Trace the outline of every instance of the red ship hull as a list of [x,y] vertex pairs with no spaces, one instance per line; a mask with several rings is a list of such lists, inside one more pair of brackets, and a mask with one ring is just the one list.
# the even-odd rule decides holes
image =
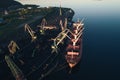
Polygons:
[[71,39],[69,41],[68,39],[68,44],[66,49],[66,53],[65,57],[68,64],[70,68],[72,68],[77,64],[79,64],[77,63],[81,60],[82,54],[82,33],[83,29],[82,25],[80,26],[76,26],[78,27],[80,28],[76,28],[76,27],[75,25],[74,28],[72,30],[73,34],[70,34]]

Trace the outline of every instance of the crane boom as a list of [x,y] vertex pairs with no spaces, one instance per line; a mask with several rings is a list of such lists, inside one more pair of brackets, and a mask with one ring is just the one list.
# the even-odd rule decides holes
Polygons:
[[25,24],[25,31],[29,31],[28,32],[30,35],[32,39],[33,42],[37,37],[36,35],[35,37],[35,32],[32,30],[28,24]]
[[65,18],[64,28],[66,29],[67,27],[68,21],[67,23],[67,18]]
[[13,75],[16,80],[27,80],[25,77],[23,73],[20,69],[14,62],[10,57],[11,56],[5,55],[5,60]]
[[12,40],[9,44],[8,47],[10,53],[13,54],[15,53],[17,49],[20,49],[18,45],[16,44],[17,43]]

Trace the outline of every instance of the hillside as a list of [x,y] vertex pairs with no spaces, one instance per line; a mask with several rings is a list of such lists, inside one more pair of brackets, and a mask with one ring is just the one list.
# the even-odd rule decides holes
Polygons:
[[11,6],[18,5],[22,5],[22,4],[16,1],[12,0],[4,0],[0,2],[0,8],[2,9],[6,9]]

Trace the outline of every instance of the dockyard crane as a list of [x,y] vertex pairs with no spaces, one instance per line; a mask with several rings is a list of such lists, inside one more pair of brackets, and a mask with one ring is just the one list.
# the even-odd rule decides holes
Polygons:
[[54,42],[52,46],[52,54],[54,52],[58,53],[58,46],[61,42],[62,44],[62,41],[67,37],[65,36],[70,37],[68,36],[67,36],[69,32],[69,29],[66,29],[64,30],[58,34],[58,36],[54,39],[53,40]]
[[45,18],[43,18],[41,24],[42,27],[48,24],[47,23],[47,22]]
[[60,25],[62,32],[64,30],[63,23],[61,19],[60,21]]
[[32,30],[28,24],[24,24],[26,25],[24,27],[26,32],[27,30],[30,35],[32,39],[32,41],[33,41],[38,38],[37,37],[36,35],[35,37],[35,32]]
[[[13,56],[17,51],[18,50],[20,49],[16,42],[12,40],[9,44],[8,47],[9,51]],[[24,64],[23,60],[19,59],[20,63],[23,64]]]
[[[60,20],[61,31],[62,30],[55,39],[52,40],[54,41],[53,45],[52,45],[52,53],[54,53],[55,52],[58,53],[58,45],[63,42],[64,39],[66,38],[66,35],[68,38],[71,38],[68,35],[69,32],[71,31],[69,29],[67,29],[67,18],[65,18],[65,21],[63,25],[63,23],[62,20]],[[63,26],[64,25],[64,26]]]
[[[65,18],[65,21],[63,25],[63,21],[62,20],[60,20],[60,26],[62,31],[64,31],[67,28],[67,18]],[[64,26],[63,26],[64,25]]]
[[56,43],[56,39],[53,39],[53,45],[51,46],[52,50],[52,53],[55,53],[53,52],[58,53],[58,47]]
[[83,20],[84,22],[84,17],[80,22],[81,26],[83,26],[84,25]]
[[52,46],[52,54],[54,52],[58,53],[57,49],[58,51],[58,46],[61,42],[62,44],[62,42],[66,37],[70,39],[71,41],[71,36],[68,35],[69,32],[74,38],[73,45],[75,45],[80,37],[81,37],[82,33],[84,29],[84,28],[81,27],[85,24],[82,23],[83,19],[80,23],[80,25],[78,24],[73,26],[77,28],[77,31],[75,32],[71,32],[71,30],[69,29],[67,29],[67,20],[66,18],[64,25],[65,26],[63,29],[62,22],[61,20],[61,26],[62,30],[54,40],[53,38],[54,44]]
[[61,5],[61,0],[60,3],[60,8],[59,15],[62,16],[62,12]]
[[73,44],[73,46],[75,46],[77,42],[82,35],[82,33],[84,29],[83,27],[78,34],[74,34],[73,37],[74,35],[74,39],[72,40]]
[[83,24],[84,18],[80,21],[80,19],[78,17],[77,23],[80,23],[81,26],[85,25]]
[[13,77],[17,80],[27,80],[24,75],[22,71],[20,69],[11,58],[10,56],[6,55],[5,56],[5,60],[7,64],[10,69],[11,73],[12,71]]
[[45,18],[43,18],[41,23],[42,24],[37,26],[41,29],[39,30],[42,35],[45,34],[45,27],[47,24],[47,22]]
[[16,49],[20,49],[18,45],[16,44],[17,43],[12,40],[9,44],[8,47],[10,53],[13,54],[18,50]]
[[66,30],[68,22],[66,21],[68,21],[66,17],[65,20],[64,27]]

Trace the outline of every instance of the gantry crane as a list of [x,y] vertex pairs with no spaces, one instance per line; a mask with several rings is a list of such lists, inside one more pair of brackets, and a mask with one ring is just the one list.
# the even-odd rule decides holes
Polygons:
[[[9,51],[13,56],[16,52],[16,51],[20,49],[16,42],[15,42],[12,40],[9,44],[8,47]],[[20,59],[19,60],[21,64],[23,64],[25,63]]]
[[[64,24],[63,23],[62,20],[60,20],[60,27],[61,27],[61,29],[62,31],[65,30],[67,28],[67,18],[65,18],[65,21]],[[64,25],[64,26],[63,26]]]
[[37,37],[36,35],[35,37],[35,32],[32,30],[28,24],[25,24],[25,28],[24,26],[26,32],[27,30],[30,35],[32,39],[32,41],[33,41],[38,38]]
[[58,45],[63,42],[63,41],[66,37],[70,39],[71,39],[69,35],[67,34],[69,33],[73,33],[68,29],[63,30],[60,34],[59,32],[58,36],[54,39],[53,38],[54,44],[52,46],[52,54],[54,52],[58,53],[57,49],[58,51]]
[[12,40],[9,44],[8,47],[10,53],[13,54],[18,50],[16,49],[20,49],[18,45],[16,44],[17,43]]
[[74,32],[70,33],[72,34],[74,38],[72,39],[73,45],[74,46],[75,46],[77,42],[82,35],[82,33],[84,29],[82,26],[85,25],[81,22],[83,22],[83,18],[80,23],[79,19],[76,23],[73,24],[73,28],[74,28],[76,29],[72,31]]
[[48,24],[47,23],[47,22],[45,18],[43,18],[41,24],[42,27]]
[[47,22],[45,18],[43,18],[41,24],[41,25],[36,26],[39,27],[40,30],[39,30],[42,35],[45,34],[45,28],[44,28],[47,24]]
[[52,54],[54,52],[58,53],[58,46],[62,41],[63,43],[64,38],[66,37],[69,32],[69,29],[67,29],[67,18],[65,18],[65,22],[63,27],[63,23],[61,19],[60,22],[61,30],[62,30],[55,39],[53,39],[54,42],[52,46]]
[[8,55],[5,55],[5,60],[13,75],[16,80],[27,80],[24,76],[24,75],[20,69],[18,67]]
[[[54,42],[52,46],[51,45],[52,49],[52,53],[56,52],[57,54],[58,52],[58,45],[63,42],[63,41],[66,37],[70,39],[71,41],[71,36],[68,35],[69,32],[74,38],[75,36],[74,40],[74,43],[72,44],[76,44],[76,43],[81,36],[84,29],[83,27],[82,29],[83,23],[81,22],[80,21],[81,25],[74,25],[73,28],[75,26],[77,29],[77,33],[71,32],[70,29],[67,29],[67,20],[65,20],[65,26],[55,39],[53,39]],[[62,24],[61,25],[62,27]]]

